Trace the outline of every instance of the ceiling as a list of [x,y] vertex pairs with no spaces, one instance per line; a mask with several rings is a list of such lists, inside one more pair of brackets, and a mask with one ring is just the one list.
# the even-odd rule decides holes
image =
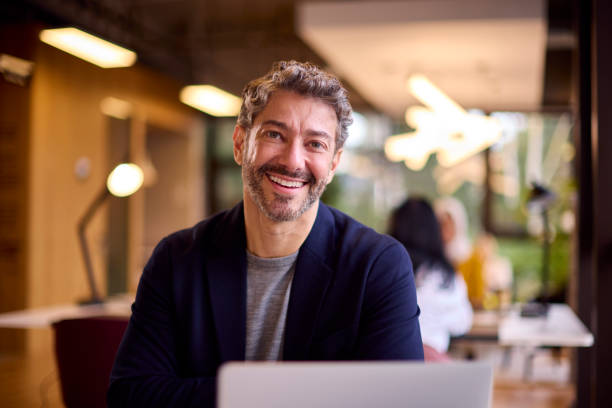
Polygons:
[[541,103],[546,43],[546,18],[543,0],[467,0],[461,1],[430,0],[402,2],[370,2],[325,4],[317,3],[305,4],[298,8],[298,32],[334,69],[355,86],[362,95],[379,109],[399,119],[409,105],[420,104],[407,90],[406,81],[412,74],[423,74],[452,98],[465,108],[478,108],[486,111],[505,110],[537,111]]
[[349,87],[352,103],[357,110],[377,109],[398,118],[408,105],[415,103],[406,90],[405,79],[413,72],[423,73],[466,108],[538,110],[552,106],[568,107],[572,42],[570,0],[412,0],[389,2],[320,0],[315,3],[304,3],[291,0],[9,0],[0,3],[0,23],[35,20],[51,26],[73,25],[138,52],[139,61],[176,78],[185,83],[210,83],[238,95],[247,81],[266,72],[273,61],[284,59],[308,60],[335,71]]

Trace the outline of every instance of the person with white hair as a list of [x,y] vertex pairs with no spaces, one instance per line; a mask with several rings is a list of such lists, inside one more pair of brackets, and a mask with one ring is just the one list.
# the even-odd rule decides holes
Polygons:
[[468,296],[473,307],[478,308],[484,307],[489,308],[500,306],[502,296],[507,301],[508,295],[498,296],[509,292],[512,280],[512,267],[510,261],[506,258],[499,256],[496,252],[497,247],[495,238],[489,234],[483,234],[476,240],[476,244],[472,245],[468,233],[468,218],[464,205],[454,197],[444,197],[437,200],[433,205],[441,226],[442,238],[444,242],[446,256],[456,269],[462,274],[467,286]]
[[468,234],[468,217],[464,206],[460,201],[452,197],[445,197],[435,201],[434,206],[435,211],[441,225],[442,232],[442,236],[445,246],[445,253],[447,257],[456,267],[467,260],[472,255],[472,246]]
[[464,205],[458,200],[453,197],[444,197],[435,201],[434,206],[435,211],[441,226],[442,238],[444,242],[445,254],[454,267],[462,274],[467,286],[468,296],[471,303],[474,308],[481,308],[484,300],[486,288],[486,283],[484,278],[483,265],[484,261],[474,249],[470,240],[468,233],[468,218]]

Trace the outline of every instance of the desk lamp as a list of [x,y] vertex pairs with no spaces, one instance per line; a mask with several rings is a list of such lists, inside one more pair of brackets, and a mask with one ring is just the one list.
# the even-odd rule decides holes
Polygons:
[[142,186],[144,178],[143,172],[139,166],[131,163],[121,163],[115,167],[108,177],[106,184],[103,189],[96,197],[78,223],[78,233],[82,255],[85,264],[88,282],[91,293],[91,298],[80,303],[83,304],[99,304],[103,302],[102,298],[96,284],[90,255],[85,232],[88,224],[93,216],[104,201],[111,195],[118,197],[127,197],[133,194]]
[[541,286],[539,298],[540,302],[531,302],[523,306],[520,314],[525,317],[531,317],[546,316],[548,310],[550,257],[550,229],[548,221],[548,211],[550,207],[556,199],[556,194],[542,185],[533,181],[532,186],[527,202],[527,208],[534,211],[539,211],[541,215],[543,224],[543,242],[542,255],[541,278]]

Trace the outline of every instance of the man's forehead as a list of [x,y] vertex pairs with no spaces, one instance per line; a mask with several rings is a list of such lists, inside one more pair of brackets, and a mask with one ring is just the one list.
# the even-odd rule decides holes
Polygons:
[[321,99],[313,96],[303,95],[292,91],[278,90],[271,94],[265,107],[256,116],[253,121],[254,125],[259,125],[273,121],[284,122],[283,118],[287,119],[296,113],[299,117],[302,114],[307,117],[313,113],[320,117],[324,121],[333,120],[334,127],[338,124],[337,117],[333,107]]

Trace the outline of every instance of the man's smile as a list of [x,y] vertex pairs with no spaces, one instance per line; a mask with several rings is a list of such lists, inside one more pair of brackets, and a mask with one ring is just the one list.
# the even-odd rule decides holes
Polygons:
[[290,180],[282,178],[278,176],[272,175],[268,173],[265,173],[269,180],[270,180],[274,183],[287,188],[299,188],[304,186],[308,182],[297,180]]

